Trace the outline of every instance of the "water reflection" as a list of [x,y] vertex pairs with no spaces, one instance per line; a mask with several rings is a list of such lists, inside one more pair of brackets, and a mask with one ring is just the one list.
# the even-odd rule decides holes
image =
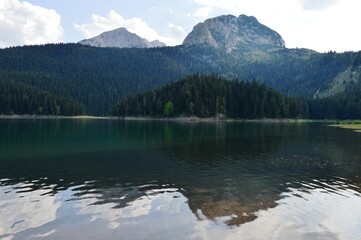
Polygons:
[[[90,237],[101,239],[215,239],[233,239],[248,235],[250,239],[263,239],[267,235],[277,239],[302,238],[353,239],[361,234],[361,227],[356,218],[361,218],[360,173],[361,165],[359,144],[361,140],[360,135],[343,130],[307,124],[256,124],[234,123],[225,124],[144,122],[108,122],[47,121],[39,123],[35,122],[1,122],[0,153],[0,214],[7,217],[0,219],[0,238],[9,239],[39,238],[60,239],[78,235],[80,239]],[[9,124],[16,129],[22,130],[9,131]],[[35,150],[28,154],[31,145]]]

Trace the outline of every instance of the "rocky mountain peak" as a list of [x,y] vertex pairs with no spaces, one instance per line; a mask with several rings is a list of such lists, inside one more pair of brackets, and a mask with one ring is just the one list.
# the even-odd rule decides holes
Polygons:
[[261,48],[285,48],[285,43],[281,36],[277,32],[258,22],[256,18],[251,16],[241,15],[238,17],[231,15],[225,15],[209,19],[202,23],[197,24],[184,40],[183,45],[188,45],[207,44],[220,49],[224,49],[228,52],[238,49]]
[[103,33],[95,37],[78,42],[79,44],[88,45],[96,47],[105,47],[128,48],[142,48],[163,47],[167,45],[157,40],[150,42],[146,39],[142,38],[135,34],[130,32],[125,28],[119,28],[114,30]]

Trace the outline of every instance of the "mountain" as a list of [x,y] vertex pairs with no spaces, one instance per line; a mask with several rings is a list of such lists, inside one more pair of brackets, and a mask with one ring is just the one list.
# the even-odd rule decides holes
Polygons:
[[183,45],[192,45],[207,44],[216,48],[224,49],[228,52],[231,52],[237,49],[252,48],[285,48],[285,43],[281,36],[275,31],[258,22],[256,18],[251,16],[241,15],[238,18],[232,15],[227,15],[218,17],[205,20],[205,22],[197,24],[184,40]]
[[[361,75],[361,65],[360,63],[361,53],[348,52],[340,54],[333,52],[324,53],[324,54],[308,49],[289,49],[285,47],[285,43],[280,34],[264,25],[259,22],[255,17],[243,15],[238,17],[230,15],[225,15],[205,20],[203,23],[197,24],[184,40],[183,44],[186,46],[208,46],[222,52],[226,53],[223,57],[223,63],[228,66],[221,73],[230,78],[255,79],[285,94],[305,97],[320,98],[330,97],[345,92],[351,86],[358,83]],[[210,64],[216,65],[212,58],[204,59]]]
[[[78,44],[51,44],[40,46],[29,46],[0,49],[0,82],[9,82],[40,91],[60,98],[64,98],[83,105],[85,113],[95,115],[108,115],[114,105],[129,96],[158,87],[195,73],[204,74],[216,74],[231,79],[238,79],[248,81],[254,80],[274,89],[283,94],[306,98],[323,98],[328,99],[341,94],[348,96],[355,94],[354,87],[361,83],[361,52],[352,52],[338,53],[334,52],[322,53],[307,49],[289,49],[285,47],[282,38],[278,38],[276,33],[271,29],[260,31],[252,44],[250,36],[256,35],[255,30],[266,28],[253,18],[241,15],[241,17],[221,16],[208,22],[221,22],[223,27],[232,26],[244,18],[249,22],[243,25],[243,30],[236,30],[231,34],[217,37],[211,27],[212,37],[217,40],[218,48],[204,42],[188,44],[172,47],[150,48],[101,48]],[[233,45],[228,40],[233,33],[239,41]],[[274,39],[267,42],[259,40],[261,37],[265,39]],[[229,52],[225,46],[234,46]],[[263,36],[261,32],[270,32]],[[218,33],[226,34],[222,30]]]
[[146,39],[142,38],[135,34],[130,32],[125,28],[119,28],[114,30],[103,33],[95,37],[88,39],[83,40],[78,43],[80,44],[87,45],[97,47],[105,47],[126,48],[146,48],[161,47],[165,47],[166,45],[158,40],[150,42]]

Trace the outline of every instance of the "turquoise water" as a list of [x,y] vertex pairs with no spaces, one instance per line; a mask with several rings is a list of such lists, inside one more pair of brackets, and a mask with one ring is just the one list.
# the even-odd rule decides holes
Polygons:
[[192,123],[147,121],[84,120],[0,120],[0,239],[361,239],[361,133],[309,123]]

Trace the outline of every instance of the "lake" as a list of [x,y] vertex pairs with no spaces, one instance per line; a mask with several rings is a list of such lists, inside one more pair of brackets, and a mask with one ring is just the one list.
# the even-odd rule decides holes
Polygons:
[[351,130],[328,127],[320,123],[202,123],[190,122],[52,119],[54,120],[0,120],[0,239],[216,239],[361,239],[361,133],[356,133]]

